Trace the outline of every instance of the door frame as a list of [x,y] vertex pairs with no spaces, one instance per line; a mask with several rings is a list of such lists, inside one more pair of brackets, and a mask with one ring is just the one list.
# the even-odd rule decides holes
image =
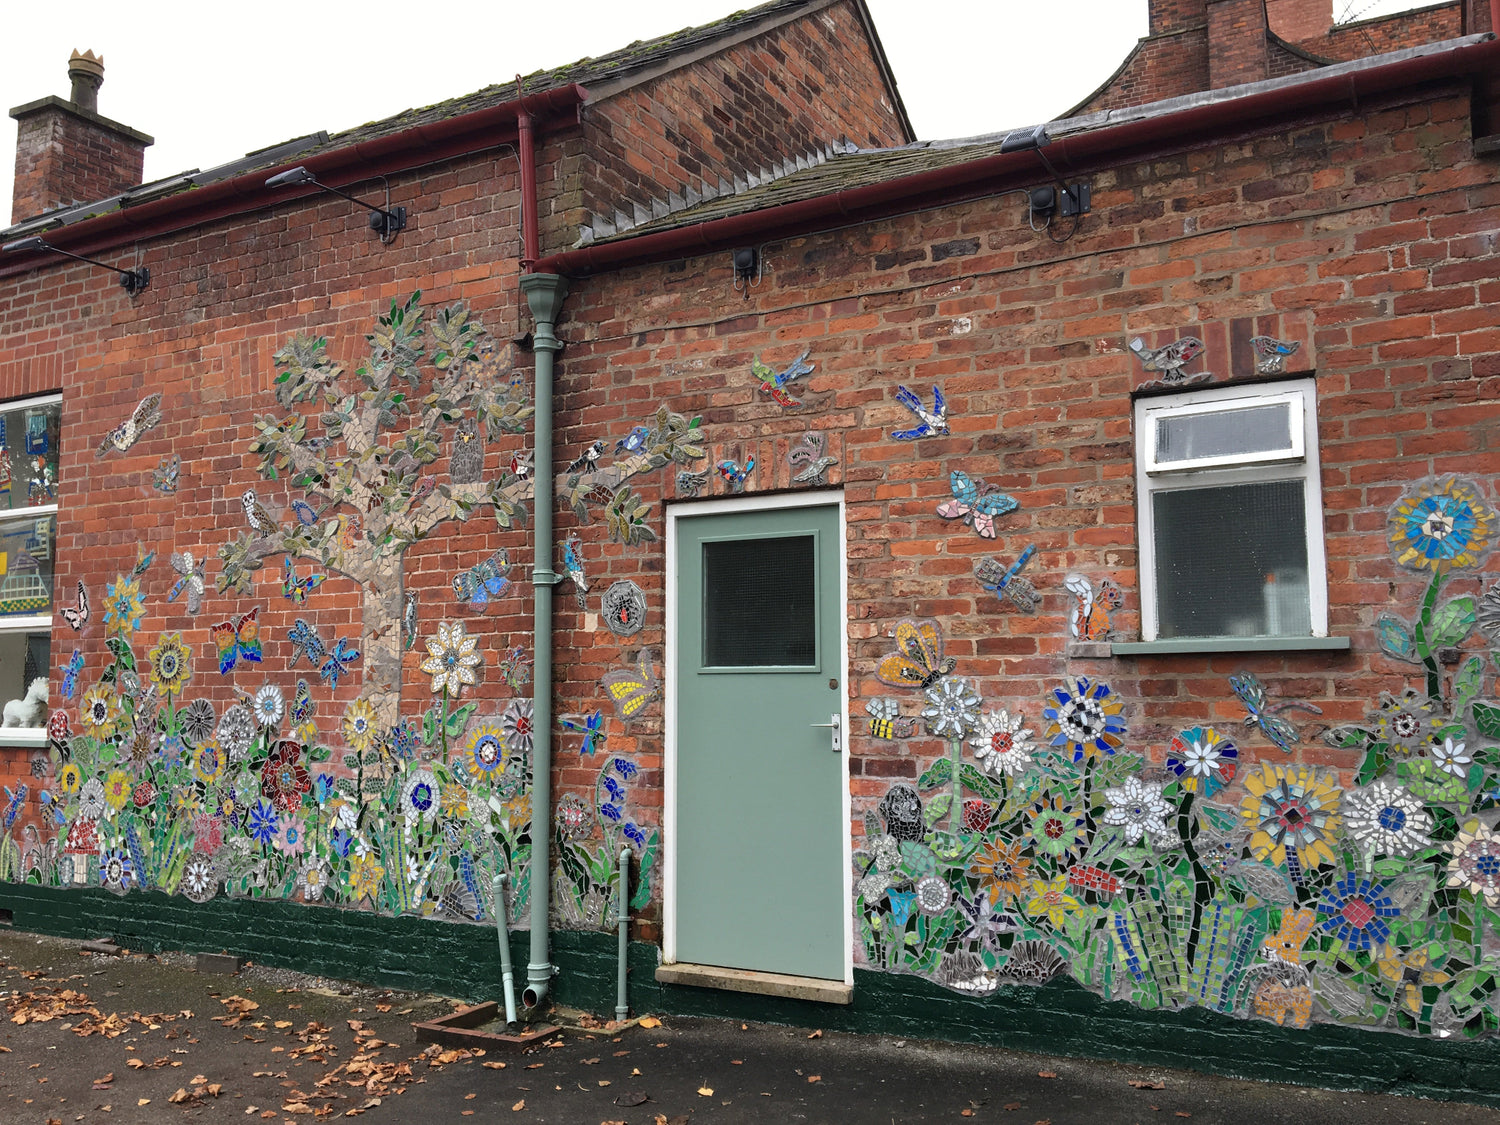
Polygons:
[[678,576],[678,521],[704,516],[836,506],[838,519],[839,595],[839,697],[843,735],[841,807],[844,984],[853,985],[852,865],[849,714],[848,569],[845,494],[840,490],[728,497],[718,500],[668,504],[665,509],[665,582],[663,813],[663,959],[665,964],[676,964],[677,880],[677,713],[678,693],[677,672],[679,608],[677,602]]

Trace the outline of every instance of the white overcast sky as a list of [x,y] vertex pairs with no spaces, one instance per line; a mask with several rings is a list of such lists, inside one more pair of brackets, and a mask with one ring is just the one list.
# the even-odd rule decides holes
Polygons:
[[[752,0],[567,0],[537,3],[514,0],[452,0],[396,4],[381,0],[262,0],[254,5],[177,0],[70,0],[63,9],[16,8],[6,25],[5,65],[0,68],[0,109],[70,92],[65,63],[73,48],[103,54],[107,71],[98,106],[103,115],[156,137],[146,154],[146,181],[194,168],[206,169],[254,150],[321,129],[333,132],[510,80],[514,75],[570,62],[754,6]],[[1103,81],[1147,30],[1147,0],[1072,0],[1065,4],[1024,0],[867,0],[918,136],[927,139],[976,135],[1041,122],[1063,113]],[[0,133],[0,222],[9,219],[16,123],[7,117]],[[1332,0],[1337,14],[1365,17],[1416,6],[1408,0]]]

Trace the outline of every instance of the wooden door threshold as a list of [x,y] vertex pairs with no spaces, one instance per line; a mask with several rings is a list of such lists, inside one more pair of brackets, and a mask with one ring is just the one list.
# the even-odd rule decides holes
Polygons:
[[852,1004],[853,986],[840,981],[767,972],[683,963],[660,965],[655,972],[655,980],[664,983],[718,989],[843,1005]]

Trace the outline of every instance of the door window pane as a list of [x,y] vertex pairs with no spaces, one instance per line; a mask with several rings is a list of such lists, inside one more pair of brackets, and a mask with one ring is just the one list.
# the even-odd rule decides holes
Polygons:
[[1199,412],[1165,416],[1157,419],[1157,460],[1159,464],[1292,451],[1294,447],[1291,431],[1291,407],[1286,401],[1239,409]]
[[707,667],[749,667],[812,666],[816,664],[816,539],[812,535],[703,543],[702,548],[703,578],[703,664]]
[[56,515],[48,514],[17,519],[0,520],[0,626],[7,617],[51,614]]
[[54,402],[10,409],[0,408],[0,510],[54,504],[57,500],[61,403]]
[[1293,480],[1153,492],[1159,638],[1231,636],[1306,636],[1311,630],[1303,480]]

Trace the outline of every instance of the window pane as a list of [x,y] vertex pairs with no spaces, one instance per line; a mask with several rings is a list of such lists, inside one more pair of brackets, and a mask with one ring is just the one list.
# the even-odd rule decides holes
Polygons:
[[1303,484],[1301,480],[1153,492],[1159,637],[1262,636],[1304,636],[1311,633]]
[[56,518],[53,514],[38,517],[0,520],[0,625],[7,616],[45,615],[51,613]]
[[1243,408],[1161,417],[1157,418],[1157,462],[1164,463],[1289,451],[1293,449],[1290,404],[1282,402]]
[[[49,669],[50,633],[44,630],[36,633],[14,632],[0,634],[0,704],[15,702],[21,712],[18,723],[8,716],[5,721],[7,726],[18,726],[29,729],[44,727],[48,716],[46,686]],[[39,678],[42,682],[41,691],[27,699],[28,688]]]
[[54,503],[57,497],[61,403],[55,403],[10,409],[0,406],[0,510]]
[[703,604],[704,667],[812,666],[816,664],[815,536],[804,536],[703,543]]

